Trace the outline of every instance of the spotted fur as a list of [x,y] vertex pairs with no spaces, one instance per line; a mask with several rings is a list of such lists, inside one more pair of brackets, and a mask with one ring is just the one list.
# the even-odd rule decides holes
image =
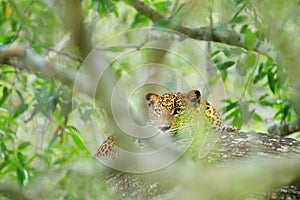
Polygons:
[[224,125],[220,116],[217,110],[213,106],[210,102],[205,101],[201,99],[201,94],[199,90],[192,90],[187,93],[178,92],[174,93],[175,92],[168,93],[161,95],[161,96],[155,93],[150,93],[146,94],[145,98],[147,102],[149,109],[149,124],[154,126],[165,132],[168,132],[176,134],[180,126],[188,124],[192,119],[185,115],[183,120],[182,117],[186,110],[192,109],[196,109],[199,115],[203,115],[204,119],[203,124],[208,127],[221,132],[233,131],[237,131],[236,127]]
[[[167,93],[160,96],[155,93],[149,93],[145,95],[149,110],[149,124],[150,124],[160,129],[161,131],[176,134],[181,126],[189,124],[193,119],[193,115],[190,116],[190,112],[186,113],[186,111],[195,110],[199,115],[203,115],[203,124],[208,127],[220,132],[235,132],[238,130],[232,126],[223,125],[222,119],[217,111],[210,102],[205,101],[201,100],[201,94],[199,90],[192,90],[188,93],[176,92]],[[116,144],[117,142],[114,137],[110,136],[101,145],[94,156],[99,157],[106,159],[112,160],[116,158],[117,154]],[[180,116],[184,115],[184,117]]]
[[109,136],[100,146],[95,155],[96,157],[100,157],[105,159],[112,160],[116,158],[117,154],[117,148],[116,143],[117,143],[116,139],[112,136]]

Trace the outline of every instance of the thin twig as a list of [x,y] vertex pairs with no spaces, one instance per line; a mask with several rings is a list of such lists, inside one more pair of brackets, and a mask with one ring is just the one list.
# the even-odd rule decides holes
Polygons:
[[143,43],[139,44],[127,44],[119,45],[105,46],[97,47],[96,50],[105,51],[109,51],[115,48],[131,49],[134,49],[138,50],[145,44]]
[[82,59],[81,59],[77,57],[75,57],[65,52],[58,51],[52,48],[46,47],[41,47],[44,49],[49,50],[47,51],[53,52],[60,55],[64,56],[72,60],[76,61],[80,63],[82,63]]
[[16,32],[16,33],[13,38],[12,38],[10,43],[13,43],[18,37],[23,27],[25,15],[26,15],[30,7],[33,3],[35,1],[31,0],[26,7],[23,12],[22,17],[21,15],[21,20],[17,31]]

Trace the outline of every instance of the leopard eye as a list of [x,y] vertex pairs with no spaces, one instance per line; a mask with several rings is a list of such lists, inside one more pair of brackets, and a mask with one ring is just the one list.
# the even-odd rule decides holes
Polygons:
[[154,111],[155,113],[160,114],[161,114],[161,109],[159,108],[155,108]]
[[175,107],[173,114],[175,115],[180,113],[180,111],[181,113],[183,109],[178,107],[176,109]]

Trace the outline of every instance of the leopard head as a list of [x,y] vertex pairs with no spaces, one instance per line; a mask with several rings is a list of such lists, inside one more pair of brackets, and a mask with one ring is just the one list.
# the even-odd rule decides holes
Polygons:
[[196,107],[200,102],[201,98],[201,94],[199,90],[192,90],[187,93],[178,92],[174,93],[166,93],[161,96],[155,93],[147,93],[145,96],[149,109],[149,124],[150,124],[158,128],[164,132],[176,133],[179,127],[176,122],[178,118],[187,108],[192,107]]

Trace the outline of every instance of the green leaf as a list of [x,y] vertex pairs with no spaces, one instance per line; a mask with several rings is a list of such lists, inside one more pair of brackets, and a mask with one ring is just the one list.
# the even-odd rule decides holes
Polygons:
[[6,45],[10,44],[12,40],[14,37],[14,35],[8,35],[4,36],[0,36],[0,44]]
[[254,67],[256,63],[257,57],[254,53],[249,53],[247,56],[245,64],[247,69],[250,68]]
[[8,150],[4,142],[1,142],[0,145],[2,152],[7,152]]
[[217,50],[213,52],[210,54],[210,57],[213,57],[221,52],[221,50]]
[[268,74],[267,78],[268,76],[268,81],[269,87],[274,95],[276,91],[276,81],[274,77],[275,74],[271,71],[273,70],[271,68],[269,71],[268,69]]
[[149,25],[150,23],[150,19],[149,19],[143,15],[139,13],[138,12],[135,16],[135,17],[131,25],[131,28],[138,28]]
[[157,2],[153,4],[156,9],[157,12],[162,13],[162,14],[167,13],[168,9],[172,4],[171,1],[163,1],[161,2]]
[[290,108],[291,108],[291,104],[286,104],[283,109],[283,120],[288,116]]
[[224,70],[227,69],[235,64],[235,62],[233,61],[229,61],[222,63],[216,67],[220,70]]
[[251,48],[253,48],[255,46],[257,38],[256,34],[251,31],[248,26],[243,26],[241,30],[241,32],[245,34],[245,46]]
[[3,104],[10,93],[10,89],[9,91],[7,87],[3,87],[2,92],[2,96],[0,100],[0,106]]
[[229,58],[231,54],[229,49],[225,47],[223,47],[222,50],[223,54],[227,57]]
[[261,101],[270,95],[268,94],[264,94],[266,95],[263,95],[259,97],[259,101]]
[[244,3],[244,0],[234,0],[234,4],[236,5],[240,5],[238,4]]
[[76,144],[78,148],[84,150],[85,148],[85,146],[80,138],[77,134],[72,133],[68,134],[70,135],[74,143]]
[[31,144],[29,143],[31,142],[25,141],[27,142],[22,142],[18,147],[19,150],[24,149]]
[[273,107],[274,103],[266,101],[260,101],[260,103],[259,101],[260,105],[264,106],[268,106]]
[[261,72],[263,73],[260,73],[254,78],[253,83],[255,84],[264,78],[267,74],[266,72]]
[[227,113],[228,112],[234,108],[238,106],[238,102],[236,101],[237,102],[233,102],[229,104],[230,105],[223,107],[225,108],[222,108],[223,113]]
[[243,25],[240,31],[240,32],[245,34],[249,29],[247,24],[246,24],[244,25]]
[[281,115],[282,114],[281,110],[277,112],[276,113],[273,117],[273,120],[281,120],[280,114]]
[[110,0],[92,0],[92,3],[97,10],[99,14],[105,14],[114,13],[115,15],[115,16],[119,17],[119,16],[116,5]]
[[[5,166],[6,168],[7,164],[9,164],[9,162],[5,161],[3,161],[0,165],[0,172]],[[0,177],[1,177],[1,176],[0,175]]]
[[19,163],[23,166],[25,166],[26,162],[26,156],[21,153],[22,152],[17,152],[17,157],[19,161]]
[[25,179],[25,175],[23,169],[20,169],[18,166],[16,169],[16,173],[19,184],[19,185],[23,185]]
[[68,157],[64,157],[60,158],[57,158],[59,159],[55,160],[54,164],[57,165],[63,165],[68,162],[70,158]]
[[17,90],[14,91],[18,94],[18,95],[21,101],[24,102],[24,98],[21,91]]
[[229,22],[232,24],[238,24],[243,22],[249,17],[245,16],[238,16],[234,18]]
[[28,109],[28,104],[23,103],[19,105],[14,114],[13,117],[14,118],[18,117],[20,115]]
[[120,52],[124,50],[124,47],[122,46],[111,46],[113,47],[109,47],[108,50],[114,52]]
[[[235,117],[233,121],[232,120],[232,124],[238,128],[239,129],[240,129],[243,123],[243,121],[241,117]],[[236,116],[238,116],[237,114]]]
[[254,85],[255,84],[259,81],[263,79],[267,74],[264,70],[263,72],[264,66],[265,68],[265,63],[263,62],[261,63],[260,63],[259,67],[258,72],[253,81]]
[[253,117],[254,120],[259,122],[263,122],[263,120],[256,112]]
[[228,104],[232,103],[233,102],[229,99],[225,99],[221,100],[221,101]]
[[225,120],[230,120],[228,119],[234,118],[240,114],[240,110],[237,106],[237,109],[233,110],[230,114],[225,117]]
[[221,77],[223,81],[226,81],[227,77],[227,73],[224,69],[222,72],[221,70]]

